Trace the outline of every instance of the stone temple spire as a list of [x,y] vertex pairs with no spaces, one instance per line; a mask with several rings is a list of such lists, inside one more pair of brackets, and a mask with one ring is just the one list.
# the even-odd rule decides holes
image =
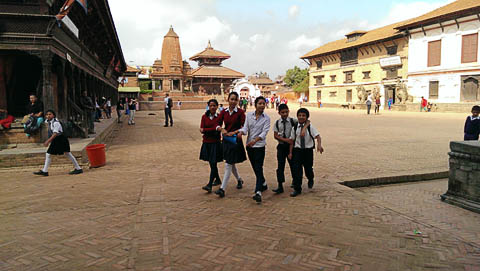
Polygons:
[[178,36],[175,32],[172,26],[171,26],[168,32],[164,37],[162,48],[162,52],[161,57],[163,69],[163,73],[176,73],[181,74],[183,69],[183,63],[180,45]]

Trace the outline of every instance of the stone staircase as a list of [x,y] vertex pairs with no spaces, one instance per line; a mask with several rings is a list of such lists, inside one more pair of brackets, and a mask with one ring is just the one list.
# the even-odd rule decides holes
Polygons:
[[20,123],[20,120],[15,120],[17,121],[11,124],[11,129],[6,129],[0,132],[0,146],[6,146],[14,144],[42,143],[42,133],[46,132],[47,127],[44,123],[42,125],[37,133],[32,135],[29,139],[24,132],[23,124]]

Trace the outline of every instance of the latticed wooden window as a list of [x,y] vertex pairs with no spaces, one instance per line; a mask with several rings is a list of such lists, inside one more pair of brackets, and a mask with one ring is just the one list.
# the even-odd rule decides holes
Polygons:
[[429,84],[429,98],[432,99],[438,99],[439,83],[439,81],[430,81]]
[[462,56],[461,63],[466,63],[477,62],[478,44],[478,33],[474,33],[476,34],[466,35],[462,36]]
[[439,66],[441,65],[441,40],[436,40],[438,41],[432,41],[428,43],[428,67]]
[[331,82],[336,82],[336,75],[331,75],[330,78],[331,78]]

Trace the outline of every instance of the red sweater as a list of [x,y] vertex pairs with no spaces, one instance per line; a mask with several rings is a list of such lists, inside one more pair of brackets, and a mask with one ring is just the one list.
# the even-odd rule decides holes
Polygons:
[[205,114],[202,117],[200,126],[203,130],[203,142],[206,143],[213,143],[220,142],[220,132],[217,132],[216,129],[217,126],[221,126],[221,115],[218,115],[212,119]]
[[226,109],[222,110],[220,117],[221,121],[225,124],[225,129],[229,132],[235,131],[243,127],[245,120],[245,113],[242,109],[238,108],[237,107],[237,112],[234,112],[231,116],[230,113],[226,111]]

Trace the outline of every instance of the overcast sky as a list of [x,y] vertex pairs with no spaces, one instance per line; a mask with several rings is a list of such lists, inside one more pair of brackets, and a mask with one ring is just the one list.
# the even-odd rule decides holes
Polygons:
[[[300,56],[327,42],[343,38],[345,34],[353,30],[368,30],[423,14],[448,3],[453,0],[398,0],[394,1],[386,0],[248,0],[239,1],[235,0],[110,0],[109,2],[127,65],[152,65],[155,59],[160,58],[163,39],[171,24],[179,36],[183,56],[185,60],[204,49],[210,39],[214,48],[232,55],[231,59],[224,61],[223,65],[249,75],[260,71],[267,72],[271,78],[284,74],[286,70],[296,65],[306,67]],[[192,67],[196,67],[196,62],[190,62]]]

